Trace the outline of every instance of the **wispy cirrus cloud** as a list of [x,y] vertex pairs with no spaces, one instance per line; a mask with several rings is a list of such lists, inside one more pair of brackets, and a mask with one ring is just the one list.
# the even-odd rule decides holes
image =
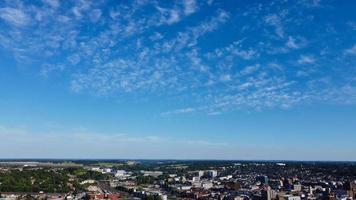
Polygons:
[[[170,88],[185,88],[186,81],[193,81],[192,71],[201,71],[203,66],[198,57],[194,56],[194,52],[189,52],[188,49],[196,45],[199,38],[210,32],[216,30],[218,26],[226,20],[228,14],[220,10],[216,16],[195,26],[189,27],[184,32],[180,32],[172,39],[155,44],[154,49],[141,48],[138,43],[134,44],[137,48],[131,53],[138,57],[111,60],[97,64],[93,63],[94,65],[88,71],[74,75],[71,86],[74,91],[93,90],[100,94],[108,94],[114,91],[122,91],[127,92],[139,90],[151,90],[155,91]],[[187,54],[175,55],[170,56],[165,54],[172,52],[183,51]],[[192,60],[194,64],[191,66],[184,62],[184,58]],[[173,65],[180,66],[179,68],[172,68]],[[194,65],[201,66],[193,70]],[[197,82],[198,86],[202,83]],[[142,66],[150,66],[146,68]],[[204,73],[202,76],[206,76]],[[190,85],[193,87],[196,85]]]
[[278,37],[283,38],[285,33],[284,32],[284,28],[282,24],[281,19],[278,15],[274,14],[269,14],[271,15],[267,15],[264,19],[265,23],[273,27],[274,27],[274,29],[275,33]]
[[180,21],[180,16],[181,18],[179,11],[175,9],[169,9],[158,7],[157,8],[161,15],[159,21],[162,24],[166,24],[170,25],[176,23]]
[[305,47],[307,42],[305,39],[306,38],[301,37],[297,37],[289,36],[287,41],[285,45],[286,45],[287,48],[294,49],[299,49]]
[[354,45],[350,48],[347,49],[343,52],[347,55],[356,55],[356,44]]
[[181,114],[194,112],[198,109],[194,108],[191,108],[192,107],[188,108],[185,108],[179,109],[172,111],[170,111],[162,113],[162,115],[168,115],[177,114]]
[[196,0],[185,0],[183,1],[184,7],[184,13],[187,15],[189,15],[196,12],[198,8],[198,6]]
[[242,70],[241,70],[240,74],[243,75],[248,75],[256,71],[260,68],[260,65],[259,64],[247,66]]
[[[179,99],[182,96],[191,96],[192,101],[181,107],[168,109],[167,114],[178,114],[200,112],[215,114],[241,109],[286,108],[296,105],[312,102],[318,102],[321,96],[331,102],[336,99],[348,99],[350,88],[349,82],[336,66],[348,66],[349,71],[348,76],[352,76],[352,63],[342,61],[355,54],[352,38],[346,35],[354,31],[350,18],[345,26],[351,30],[333,29],[341,39],[333,44],[334,33],[325,30],[324,21],[316,24],[314,14],[307,9],[319,9],[324,12],[323,2],[318,2],[318,6],[306,6],[304,0],[292,5],[285,2],[248,3],[240,7],[226,7],[222,2],[201,2],[193,0],[166,3],[159,1],[133,1],[129,3],[118,2],[109,7],[103,1],[93,2],[86,1],[64,2],[53,0],[43,0],[35,3],[27,2],[0,2],[0,46],[14,56],[22,66],[30,65],[34,72],[50,80],[53,74],[63,77],[70,89],[75,93],[89,93],[96,96],[116,96],[141,93]],[[316,89],[313,81],[322,79],[330,77],[330,82],[319,82]],[[349,88],[341,93],[330,92],[331,84],[333,89]],[[337,49],[333,47],[347,42],[346,49]],[[320,53],[326,46],[329,50],[327,55]],[[328,27],[337,27],[329,22]],[[310,30],[307,34],[303,30]],[[319,64],[325,67],[318,68]]]
[[59,0],[43,0],[44,3],[49,5],[50,6],[54,8],[58,8],[60,5],[60,4]]
[[11,25],[17,26],[18,27],[27,25],[30,21],[29,17],[21,10],[19,9],[7,7],[3,8],[0,8],[0,17]]
[[300,64],[312,64],[317,61],[316,60],[314,57],[315,56],[309,55],[301,55],[297,62]]
[[[164,137],[156,135],[145,135],[116,133],[94,132],[82,128],[80,129],[53,131],[43,132],[33,131],[23,128],[13,128],[0,125],[0,137],[3,138],[0,149],[4,154],[0,153],[0,157],[25,158],[33,158],[34,154],[38,158],[99,158],[95,156],[110,158],[152,158],[152,156],[164,157],[167,156],[155,151],[157,144],[166,151],[173,154],[172,148],[177,149],[184,147],[189,149],[194,148],[203,148],[208,149],[212,147],[217,148],[226,148],[229,144],[225,142],[204,140],[196,140],[192,138],[182,138]],[[188,152],[180,151],[180,157],[189,156]],[[22,151],[24,147],[29,151]],[[102,146],[105,146],[104,151]]]

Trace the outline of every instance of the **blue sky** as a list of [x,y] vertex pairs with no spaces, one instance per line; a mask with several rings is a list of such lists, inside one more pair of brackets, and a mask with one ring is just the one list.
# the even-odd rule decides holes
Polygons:
[[147,0],[125,1],[69,1],[47,0],[28,1],[2,0],[0,4],[0,158],[158,158],[181,159],[251,159],[326,160],[356,160],[356,12],[356,1],[297,0],[293,1],[224,1],[212,0],[152,1]]

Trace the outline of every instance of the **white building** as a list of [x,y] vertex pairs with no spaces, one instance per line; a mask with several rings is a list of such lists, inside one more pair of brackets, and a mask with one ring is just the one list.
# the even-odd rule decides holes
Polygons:
[[192,182],[196,182],[200,181],[200,177],[196,176],[195,176],[193,177],[192,178]]
[[103,171],[103,173],[111,173],[112,171],[112,169],[110,168],[104,168]]
[[209,181],[204,181],[202,184],[202,188],[207,189],[209,189],[213,187],[213,183]]
[[150,176],[157,177],[163,174],[163,172],[161,171],[141,171],[141,174],[142,172],[144,176]]
[[213,178],[217,176],[217,171],[215,170],[209,170],[208,173],[209,176]]
[[88,184],[93,184],[97,181],[90,179],[86,180],[85,180],[80,183],[81,185]]
[[204,171],[198,171],[198,176],[201,177],[204,175]]
[[115,174],[116,175],[114,176],[119,178],[120,177],[124,177],[126,175],[126,171],[124,170],[117,170]]
[[219,177],[220,180],[227,180],[232,179],[233,176],[231,175],[226,175],[228,176]]
[[285,195],[284,198],[286,200],[301,200],[301,197],[299,196]]

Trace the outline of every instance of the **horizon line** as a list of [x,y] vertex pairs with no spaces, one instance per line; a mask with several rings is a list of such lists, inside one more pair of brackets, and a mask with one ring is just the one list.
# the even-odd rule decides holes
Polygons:
[[52,160],[57,161],[109,161],[107,160],[114,161],[231,161],[252,162],[330,162],[351,163],[356,163],[356,160],[352,160],[348,161],[344,160],[297,160],[289,159],[291,160],[285,159],[286,160],[282,159],[281,160],[277,159],[198,159],[200,158],[192,159],[183,159],[179,158],[175,159],[169,158],[171,159],[159,158],[134,158],[136,159],[128,158],[0,158],[0,162],[1,162],[5,160],[28,161],[39,161],[43,160],[50,161]]

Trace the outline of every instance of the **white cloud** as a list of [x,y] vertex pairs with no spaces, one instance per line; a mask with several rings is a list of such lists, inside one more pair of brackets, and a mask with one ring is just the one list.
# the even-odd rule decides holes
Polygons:
[[268,62],[267,66],[273,69],[282,70],[283,70],[283,65],[282,67],[279,63],[273,62],[269,63]]
[[168,24],[172,24],[180,21],[180,16],[178,11],[173,9],[168,12],[170,13],[169,17],[166,22]]
[[188,140],[184,142],[187,142],[185,143],[196,145],[200,145],[215,146],[228,146],[228,143],[220,142],[213,142],[202,140]]
[[347,55],[356,55],[356,44],[354,45],[350,48],[347,49],[343,52]]
[[[46,133],[35,131],[28,128],[13,128],[0,125],[0,138],[2,138],[2,145],[0,145],[0,157],[3,158],[64,158],[129,158],[133,159],[138,158],[172,158],[167,156],[175,155],[179,157],[183,157],[189,155],[189,151],[194,149],[198,150],[202,148],[205,150],[200,152],[204,154],[212,148],[226,148],[228,143],[217,141],[212,141],[182,137],[172,138],[164,137],[157,135],[139,135],[116,133],[91,132],[82,128],[75,130],[61,130],[59,131],[47,130]],[[183,149],[191,149],[186,151]]]
[[297,45],[295,39],[291,36],[289,36],[288,39],[287,43],[286,44],[286,45],[288,48],[297,49],[299,48],[299,45]]
[[50,6],[54,8],[58,8],[60,5],[60,4],[59,0],[43,0],[44,3],[49,5]]
[[185,0],[183,1],[184,7],[184,11],[185,15],[189,15],[197,11],[197,9],[198,9],[196,0]]
[[275,28],[275,32],[278,37],[283,38],[284,36],[284,28],[281,21],[280,17],[275,14],[270,14],[272,15],[267,15],[264,19],[267,25],[273,26]]
[[296,36],[298,37],[289,36],[287,41],[285,45],[287,48],[292,49],[300,49],[306,46],[307,46],[307,40],[305,38],[298,36],[300,37]]
[[346,24],[350,27],[351,27],[352,30],[356,31],[356,22],[350,21],[349,20]]
[[41,76],[46,77],[48,76],[50,72],[57,71],[63,71],[65,68],[65,66],[61,64],[46,64],[42,65],[40,73]]
[[153,41],[155,41],[163,39],[164,37],[161,33],[157,32],[153,33],[149,38]]
[[213,56],[216,57],[222,57],[222,56],[227,57],[234,56],[232,57],[237,57],[241,58],[245,60],[249,60],[253,58],[257,58],[259,56],[257,51],[253,49],[249,48],[244,48],[241,43],[243,42],[241,41],[236,41],[223,48],[219,48],[214,50],[214,52],[210,53],[209,52],[209,57]]
[[208,5],[212,5],[214,2],[214,0],[207,0],[207,3]]
[[11,8],[8,7],[4,8],[0,8],[0,18],[1,18],[10,24],[16,26],[23,26],[28,24],[29,23],[29,19],[27,15],[21,10],[15,8]]
[[198,39],[208,33],[215,31],[220,25],[225,23],[229,17],[228,13],[222,10],[219,10],[216,15],[212,17],[208,20],[202,22],[197,25],[192,27],[188,27],[185,32],[178,32],[177,37],[171,40],[167,41],[163,43],[163,48],[167,51],[174,49],[177,51],[181,50],[188,47],[190,48],[198,44]]
[[157,7],[157,10],[161,13],[160,18],[158,23],[161,24],[166,24],[170,25],[179,22],[181,18],[180,15],[179,10],[175,9],[168,9],[160,7]]
[[232,53],[246,60],[248,60],[252,58],[256,55],[256,51],[251,49],[247,50],[241,50],[235,49]]
[[309,7],[320,7],[321,5],[321,0],[302,0],[301,2],[304,6]]
[[220,76],[220,80],[224,82],[230,81],[231,79],[231,75],[229,74],[224,74]]
[[197,111],[196,108],[188,107],[190,108],[183,108],[171,111],[164,112],[161,114],[162,116],[169,115],[181,114],[190,113]]
[[90,18],[92,22],[97,22],[100,18],[102,14],[102,11],[99,9],[95,9],[91,11],[90,14]]
[[315,60],[314,56],[310,55],[301,55],[297,62],[300,64],[312,64],[316,62],[316,58]]
[[75,65],[79,63],[81,59],[79,55],[78,54],[74,54],[70,56],[66,59],[72,64]]
[[79,19],[83,16],[86,11],[90,10],[91,6],[91,2],[90,1],[78,0],[79,1],[75,1],[75,5],[73,6],[71,10],[74,15],[77,19]]
[[246,66],[243,70],[241,70],[240,74],[244,76],[244,75],[248,75],[256,71],[260,68],[260,65],[259,64],[255,64],[255,65]]
[[298,71],[297,72],[297,76],[300,77],[305,77],[309,75],[309,73],[305,71],[300,70]]
[[[159,1],[136,1],[132,4],[118,4],[110,8],[110,17],[102,15],[103,7],[98,3],[86,3],[86,1],[77,1],[66,4],[71,9],[62,11],[56,9],[58,1],[42,0],[50,6],[34,5],[30,9],[16,4],[5,8],[1,8],[0,19],[14,26],[8,30],[0,30],[0,45],[13,54],[19,63],[29,60],[35,63],[44,63],[34,70],[45,77],[50,77],[51,73],[62,74],[65,80],[70,79],[71,89],[76,92],[87,92],[94,95],[117,95],[141,92],[178,97],[182,94],[195,96],[193,104],[198,106],[185,105],[186,108],[171,111],[172,114],[199,112],[205,112],[212,115],[242,108],[253,108],[288,107],[317,95],[316,91],[305,87],[306,82],[313,74],[326,75],[319,69],[315,73],[305,69],[307,64],[316,63],[318,54],[311,49],[303,49],[303,54],[294,61],[304,65],[299,69],[287,68],[289,62],[285,58],[295,56],[292,51],[306,46],[308,42],[299,32],[292,33],[290,27],[300,25],[295,18],[285,18],[287,12],[273,12],[278,14],[265,14],[262,8],[263,4],[259,4],[243,13],[236,13],[237,16],[243,16],[247,20],[233,21],[238,17],[230,17],[229,13],[223,10],[216,10],[208,16],[203,16],[194,22],[177,24],[194,13],[198,14],[200,2],[189,0],[162,5]],[[274,35],[262,33],[257,39],[250,31],[266,29],[266,25],[270,27]],[[356,55],[356,44],[343,51],[344,55]],[[28,24],[34,27],[32,31],[17,28]],[[276,53],[283,53],[282,57],[269,55],[271,48]],[[89,31],[83,26],[95,29],[100,27],[100,31]],[[312,44],[318,44],[322,39],[314,38]],[[225,35],[226,27],[235,33]],[[327,55],[332,57],[333,50],[331,45]],[[320,87],[329,87],[324,82]],[[30,16],[35,16],[36,20],[30,20]],[[261,24],[261,18],[255,16],[265,16]],[[91,23],[98,23],[97,26],[90,26]],[[317,62],[323,62],[324,55]],[[175,31],[166,31],[173,27]],[[153,11],[146,13],[146,8]],[[256,27],[250,26],[253,21]],[[236,26],[228,26],[237,22]],[[246,66],[243,70],[238,66]],[[302,76],[305,81],[298,80]],[[260,63],[261,67],[253,63]],[[268,2],[266,6],[271,6]]]

